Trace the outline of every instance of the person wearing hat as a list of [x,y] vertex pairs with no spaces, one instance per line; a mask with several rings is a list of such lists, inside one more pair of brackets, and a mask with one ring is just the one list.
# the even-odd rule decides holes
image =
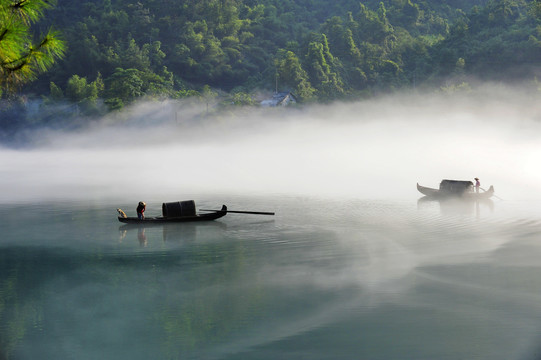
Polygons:
[[479,189],[481,184],[480,183],[479,178],[476,177],[474,178],[476,182],[475,183],[475,189],[476,193],[479,193]]
[[137,214],[139,220],[145,219],[144,212],[146,209],[146,203],[142,201],[140,201],[136,210]]

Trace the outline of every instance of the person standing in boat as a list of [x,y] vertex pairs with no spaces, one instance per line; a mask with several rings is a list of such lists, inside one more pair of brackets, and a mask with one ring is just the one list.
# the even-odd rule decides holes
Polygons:
[[142,201],[140,201],[136,210],[137,214],[139,220],[145,219],[144,212],[146,209],[146,203]]
[[479,178],[475,177],[474,180],[475,178],[475,192],[478,193],[479,193],[479,189],[481,184],[480,183]]

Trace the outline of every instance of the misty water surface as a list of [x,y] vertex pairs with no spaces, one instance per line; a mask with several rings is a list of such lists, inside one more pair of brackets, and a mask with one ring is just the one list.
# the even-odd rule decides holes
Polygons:
[[[541,291],[540,255],[539,138],[540,111],[535,95],[501,89],[486,91],[481,97],[451,97],[395,96],[372,101],[288,110],[245,111],[220,117],[193,118],[180,103],[140,104],[120,122],[112,118],[96,120],[91,128],[79,132],[45,131],[29,135],[33,142],[0,150],[0,229],[0,358],[13,359],[358,359],[539,359]],[[149,215],[159,214],[162,202],[195,199],[198,208],[216,208],[226,203],[230,209],[276,211],[276,217],[231,214],[213,223],[128,228],[116,220],[117,206],[133,216],[138,201],[146,200]],[[415,190],[415,183],[436,187],[442,178],[469,179],[480,176],[483,187],[495,186],[497,198],[483,202],[428,202]]]
[[[199,194],[201,208],[213,206],[215,196],[237,209],[254,208],[277,211],[275,218],[231,214],[213,223],[129,227],[116,222],[115,204],[128,209],[131,202],[92,204],[83,201],[33,204],[5,205],[0,208],[0,224],[5,234],[0,242],[0,270],[4,276],[0,287],[1,310],[0,341],[4,358],[17,359],[149,359],[264,359],[281,358],[460,359],[535,359],[539,349],[541,291],[539,202],[526,212],[522,204],[507,202],[454,204],[420,201],[338,201],[300,197],[241,197],[224,194]],[[151,199],[148,205],[152,211],[159,202]]]

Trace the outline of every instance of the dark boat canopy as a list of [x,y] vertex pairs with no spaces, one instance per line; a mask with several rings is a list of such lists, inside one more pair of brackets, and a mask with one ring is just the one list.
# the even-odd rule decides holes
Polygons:
[[467,191],[470,191],[473,185],[473,182],[469,181],[451,180],[442,180],[440,184],[440,190],[452,193],[456,193],[459,194],[463,193]]
[[194,200],[188,200],[186,201],[181,201],[165,203],[162,204],[162,213],[164,218],[173,218],[185,216],[196,216],[196,209]]

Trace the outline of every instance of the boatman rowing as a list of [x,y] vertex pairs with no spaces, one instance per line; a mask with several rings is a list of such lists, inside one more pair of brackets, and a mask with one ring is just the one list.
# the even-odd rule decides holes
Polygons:
[[139,220],[145,219],[144,212],[146,209],[146,203],[142,201],[140,201],[136,210],[137,214]]
[[475,189],[476,193],[479,193],[479,189],[481,184],[480,183],[479,178],[475,177],[474,180],[475,178]]

